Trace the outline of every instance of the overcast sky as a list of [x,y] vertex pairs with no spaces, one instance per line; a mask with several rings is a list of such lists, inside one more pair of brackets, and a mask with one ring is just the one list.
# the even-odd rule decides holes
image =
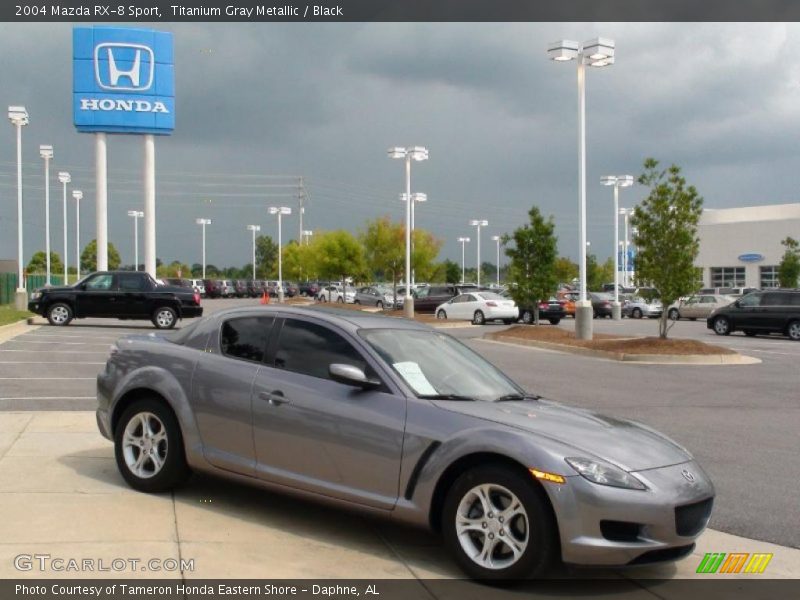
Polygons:
[[[208,262],[221,267],[250,261],[249,223],[260,224],[263,232],[277,237],[275,220],[266,214],[269,204],[297,206],[293,188],[274,187],[292,180],[267,177],[277,175],[303,176],[308,197],[304,229],[359,229],[366,219],[386,214],[401,219],[403,206],[396,196],[404,187],[402,163],[386,158],[386,148],[396,145],[426,145],[431,160],[413,165],[413,191],[428,193],[428,203],[419,207],[416,223],[444,240],[442,256],[460,260],[459,235],[471,236],[467,266],[474,264],[475,234],[467,223],[470,218],[487,218],[482,259],[494,261],[493,236],[519,227],[533,203],[556,220],[560,254],[577,256],[577,94],[574,63],[551,63],[546,56],[547,43],[562,38],[585,40],[601,35],[617,41],[616,65],[587,72],[588,237],[593,252],[604,258],[611,254],[613,232],[612,191],[599,185],[601,174],[639,174],[645,156],[680,165],[711,208],[796,202],[800,159],[800,27],[794,24],[231,24],[160,25],[176,34],[177,125],[173,136],[157,138],[157,255],[165,261],[200,262],[200,238],[196,216],[214,220],[208,231]],[[61,191],[54,172],[67,169],[84,195],[81,210],[81,238],[85,242],[94,237],[93,135],[76,133],[71,116],[71,25],[2,23],[0,27],[0,92],[4,104],[25,104],[32,122],[23,130],[25,258],[44,247],[44,180],[38,144],[51,143],[55,150],[51,189],[52,248],[60,253],[63,248]],[[142,140],[134,135],[109,137],[109,237],[127,262],[133,262],[133,228],[127,210],[142,208]],[[13,129],[8,123],[0,145],[0,258],[16,258],[15,147]],[[638,185],[620,192],[623,207],[639,202],[646,192]],[[284,239],[298,236],[295,214],[285,220]],[[70,199],[70,263],[74,263],[74,202]]]

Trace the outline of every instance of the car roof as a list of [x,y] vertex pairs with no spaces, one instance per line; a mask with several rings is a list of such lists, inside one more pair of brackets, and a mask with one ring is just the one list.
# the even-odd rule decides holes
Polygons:
[[211,316],[215,318],[229,318],[235,316],[254,316],[275,314],[279,313],[288,316],[312,316],[352,331],[363,329],[403,329],[432,330],[429,326],[419,322],[397,317],[393,317],[371,313],[325,306],[302,307],[284,306],[258,306],[226,309],[214,312]]

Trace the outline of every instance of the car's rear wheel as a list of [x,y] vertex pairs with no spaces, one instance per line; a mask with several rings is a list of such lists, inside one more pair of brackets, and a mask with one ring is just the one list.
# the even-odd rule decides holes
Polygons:
[[376,304],[376,307],[382,310],[384,307],[384,305],[382,301],[378,301]]
[[445,499],[442,516],[444,542],[459,564],[470,576],[479,579],[515,579],[542,576],[558,554],[558,541],[557,528],[544,492],[533,480],[504,465],[486,465],[465,472],[454,482]]
[[478,310],[474,313],[472,322],[476,325],[483,325],[485,322],[485,317],[483,312],[479,310]]
[[354,299],[354,304],[359,305],[361,304],[359,300],[357,298],[355,301]]
[[641,319],[643,315],[642,310],[638,308],[634,308],[632,312],[632,317],[637,319]]
[[447,318],[446,312],[442,309],[438,311],[436,315],[438,320],[446,320]]
[[176,418],[172,411],[161,402],[148,398],[134,402],[124,411],[115,429],[115,456],[118,468],[123,477],[130,486],[137,490],[150,493],[167,491],[184,481],[190,473],[184,454],[182,435]]
[[344,303],[344,298],[341,296],[340,295],[337,299],[337,303]]
[[721,335],[730,335],[730,324],[729,320],[725,317],[720,316],[716,318],[713,323],[713,328],[716,334]]
[[47,314],[47,318],[50,324],[54,326],[65,326],[69,324],[73,318],[73,312],[70,306],[64,303],[56,303],[49,307]]
[[792,321],[787,328],[787,334],[790,339],[794,341],[800,341],[800,321]]
[[152,321],[156,328],[161,329],[170,329],[174,327],[177,321],[177,314],[175,310],[167,305],[156,309],[153,314]]
[[668,317],[669,319],[674,321],[679,320],[680,317],[678,309],[672,308],[674,309],[670,309],[668,313]]
[[532,312],[533,311],[524,310],[521,318],[523,323],[528,324],[530,324],[534,322],[534,316]]

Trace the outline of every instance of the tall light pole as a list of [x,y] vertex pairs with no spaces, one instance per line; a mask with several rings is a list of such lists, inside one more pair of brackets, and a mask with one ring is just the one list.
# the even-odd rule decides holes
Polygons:
[[54,155],[52,145],[40,145],[40,156],[44,159],[45,167],[45,235],[46,241],[45,245],[46,261],[46,286],[51,286],[51,268],[50,245],[50,230],[49,207],[49,193],[50,189],[49,168],[49,164]]
[[144,212],[140,211],[130,210],[126,212],[128,216],[134,218],[134,249],[135,261],[134,263],[135,269],[133,270],[138,271],[139,262],[138,239],[138,220],[144,217]]
[[[414,301],[411,292],[411,240],[412,218],[411,220],[412,203],[407,201],[406,208],[406,233],[405,282],[404,315],[408,318],[414,318]],[[427,148],[419,146],[407,147],[409,148],[397,147],[393,147],[388,150],[388,157],[395,159],[405,159],[406,198],[411,197],[411,161],[421,161],[428,160],[429,156]]]
[[578,165],[579,187],[579,237],[578,250],[580,287],[579,300],[576,304],[576,319],[575,330],[577,339],[592,339],[592,323],[593,313],[591,303],[587,298],[586,261],[586,179],[585,175],[586,159],[585,114],[585,66],[604,67],[614,63],[615,44],[613,40],[602,38],[598,38],[581,44],[567,39],[552,43],[548,46],[548,54],[551,60],[560,62],[577,60],[578,108],[578,140],[579,156]]
[[9,106],[8,111],[8,117],[10,121],[16,128],[17,156],[17,190],[18,244],[18,284],[15,297],[15,308],[18,310],[27,310],[27,295],[23,273],[23,240],[22,197],[22,127],[29,123],[29,116],[24,106]]
[[481,257],[480,246],[480,235],[481,227],[488,226],[488,220],[471,220],[469,224],[476,227],[477,233],[477,284],[479,288],[480,286]]
[[[277,215],[278,221],[278,237],[279,257],[278,264],[279,268],[278,279],[278,300],[281,304],[284,300],[282,272],[282,215],[290,215],[292,211],[290,207],[269,207],[268,212],[272,215]],[[344,287],[344,282],[342,284]]]
[[[633,263],[634,264],[630,264],[630,256],[627,260],[629,261],[628,268],[629,266],[630,272],[629,283],[633,285],[635,284],[635,276],[636,272],[635,267],[635,259]],[[638,234],[638,229],[635,227],[631,227],[631,235],[634,239]],[[636,249],[635,243],[631,239],[631,245]],[[634,209],[629,209],[630,215],[634,215],[633,214]]]
[[211,219],[203,218],[196,218],[196,224],[200,225],[202,229],[202,278],[206,280],[206,226],[212,223]]
[[496,242],[496,284],[499,289],[500,286],[500,248],[501,236],[493,236],[492,240]]
[[313,236],[313,230],[303,230],[302,233],[305,243],[305,245],[309,245],[311,236]]
[[612,305],[612,318],[616,320],[621,320],[621,305],[619,299],[619,271],[617,246],[619,239],[619,188],[624,187],[628,187],[633,185],[633,176],[629,175],[616,176],[611,175],[601,177],[601,185],[613,186],[613,204],[614,226],[614,242],[613,246],[614,266],[614,299]]
[[63,238],[64,244],[63,248],[64,277],[64,285],[68,285],[68,223],[67,200],[67,184],[71,182],[71,177],[69,172],[58,172],[58,181],[63,184]]
[[80,261],[80,202],[83,196],[83,192],[79,190],[73,190],[72,195],[76,202],[76,268],[77,278],[79,281],[81,268]]
[[623,215],[624,221],[623,255],[623,285],[627,287],[629,285],[628,276],[628,254],[629,250],[628,231],[628,219],[633,210],[625,208],[619,208],[619,215]]
[[[413,237],[415,229],[415,204],[427,201],[427,195],[424,193],[412,193],[411,196],[412,200],[411,209],[411,246],[412,254],[414,247],[414,239]],[[408,197],[405,192],[399,195],[401,202],[407,202]],[[411,273],[412,277],[412,287],[415,287],[415,269],[412,267]]]
[[252,279],[255,280],[256,278],[256,233],[260,231],[261,229],[260,225],[254,225],[250,224],[252,225],[247,225],[247,229],[252,232]]
[[462,246],[462,271],[461,284],[465,283],[465,244],[470,242],[470,237],[459,237],[458,240]]

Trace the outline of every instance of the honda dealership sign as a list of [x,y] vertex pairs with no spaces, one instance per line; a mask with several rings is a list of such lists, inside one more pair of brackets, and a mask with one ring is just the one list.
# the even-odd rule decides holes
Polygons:
[[78,27],[73,30],[73,110],[75,127],[82,132],[133,133],[138,134],[171,134],[175,123],[173,37],[171,33],[151,30],[103,27]]

